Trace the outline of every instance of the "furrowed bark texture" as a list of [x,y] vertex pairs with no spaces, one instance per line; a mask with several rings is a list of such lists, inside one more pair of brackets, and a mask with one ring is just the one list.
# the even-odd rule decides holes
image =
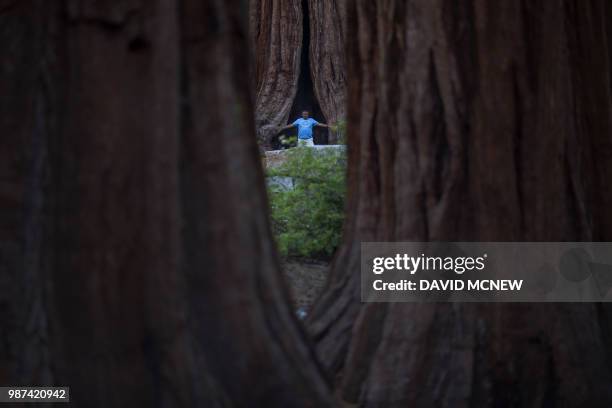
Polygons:
[[336,257],[328,286],[307,321],[320,358],[336,378],[337,394],[343,402],[368,407],[416,406],[461,407],[531,406],[602,407],[612,405],[610,309],[602,304],[359,304],[359,241],[413,240],[486,241],[612,241],[612,191],[606,186],[612,176],[612,146],[609,42],[609,6],[602,1],[475,2],[358,0],[348,4],[348,100],[349,192],[344,241]]
[[[73,406],[114,407],[329,406],[329,389],[289,308],[268,228],[264,184],[252,126],[252,105],[248,90],[248,52],[246,26],[239,13],[244,3],[234,0],[221,2],[156,0],[152,1],[127,0],[123,1],[0,2],[0,86],[3,96],[0,108],[3,166],[0,194],[3,206],[1,234],[0,308],[3,342],[0,352],[0,383],[27,385],[54,384],[70,386]],[[211,143],[213,135],[224,143]]]
[[[346,81],[345,50],[346,0],[309,0],[310,32],[310,67],[315,94],[327,122],[333,124],[345,119],[346,105]],[[339,136],[334,132],[330,132],[329,139],[329,144],[336,144]]]
[[270,149],[272,139],[277,133],[279,128],[287,123],[288,118],[297,90],[297,85],[300,72],[300,61],[302,42],[302,13],[301,0],[252,0],[249,4],[249,19],[251,40],[254,45],[255,67],[255,123],[257,131],[257,138],[261,146],[265,149]]
[[[273,137],[277,134],[279,127],[286,126],[301,83],[310,84],[309,80],[300,82],[300,75],[311,75],[313,89],[304,92],[313,92],[326,121],[334,124],[345,118],[346,93],[345,40],[345,0],[291,0],[287,1],[269,0],[252,0],[249,15],[251,41],[254,47],[255,73],[255,112],[258,140],[263,149],[271,149]],[[303,45],[309,47],[309,62],[301,61]],[[308,24],[310,34],[309,38],[303,39],[303,24]],[[336,133],[330,132],[329,143],[338,142]],[[308,21],[304,21],[307,10],[302,7],[308,7]],[[310,72],[300,72],[306,68]]]

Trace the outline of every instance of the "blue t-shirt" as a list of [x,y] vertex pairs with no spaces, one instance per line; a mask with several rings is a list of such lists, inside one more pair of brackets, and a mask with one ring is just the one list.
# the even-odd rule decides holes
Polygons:
[[298,139],[308,139],[312,138],[312,130],[314,126],[318,124],[318,122],[311,118],[306,119],[300,118],[293,122],[293,125],[298,127]]

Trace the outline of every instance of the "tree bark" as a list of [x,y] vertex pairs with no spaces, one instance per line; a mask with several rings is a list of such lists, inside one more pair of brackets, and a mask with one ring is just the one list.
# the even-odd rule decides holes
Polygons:
[[[346,0],[309,0],[310,30],[310,67],[315,95],[328,123],[335,124],[340,120],[345,120],[346,104],[345,30],[346,21],[345,14]],[[338,140],[338,134],[330,131],[329,144],[336,144]]]
[[301,0],[251,0],[249,7],[250,36],[254,45],[255,87],[255,124],[257,131],[257,138],[263,149],[270,150],[272,139],[277,133],[280,127],[284,126],[287,122],[297,90],[297,85],[300,72],[300,62],[302,42],[302,15]]
[[[268,206],[262,169],[252,123],[253,114],[244,48],[247,39],[233,3],[222,7],[192,0],[184,13],[186,17],[184,26],[187,88],[191,108],[186,115],[183,144],[182,195],[183,216],[186,221],[183,232],[185,270],[187,275],[189,307],[192,318],[193,338],[202,364],[209,364],[215,378],[238,406],[315,407],[331,405],[329,386],[291,309],[287,289],[283,281],[268,220]],[[202,135],[216,134],[225,142],[220,146],[210,143]],[[201,24],[205,16],[214,16],[207,24]]]
[[42,232],[40,225],[43,214],[44,197],[42,193],[45,181],[44,175],[48,138],[46,132],[45,114],[48,108],[41,88],[50,80],[39,72],[39,60],[49,57],[42,41],[47,26],[45,16],[41,11],[42,1],[0,2],[0,95],[0,154],[0,203],[2,210],[0,217],[0,331],[2,338],[0,349],[0,383],[46,383],[50,377],[47,358],[48,350],[46,333],[47,315],[42,303],[44,287],[42,280],[44,265],[42,261]]
[[[335,123],[345,118],[346,92],[346,69],[344,60],[345,10],[345,0],[309,0],[305,2],[298,0],[285,1],[271,0],[252,0],[250,4],[250,30],[251,40],[254,47],[255,83],[255,112],[258,140],[263,149],[270,149],[272,145],[272,138],[277,134],[278,128],[286,125],[297,95],[300,84],[308,84],[315,89],[303,90],[308,93],[314,91],[316,101],[328,123]],[[302,60],[302,46],[309,46],[309,64]],[[310,38],[303,39],[303,24],[309,24]],[[310,74],[312,78],[312,84],[308,81],[299,82],[300,76]],[[330,144],[338,142],[337,134],[332,132],[329,139]],[[309,8],[309,21],[304,22],[305,16],[304,6]],[[297,109],[308,109],[308,106],[297,106]],[[310,72],[301,72],[306,68]]]
[[344,239],[335,260],[327,287],[308,319],[309,330],[317,343],[318,355],[335,377],[338,395],[342,402],[367,407],[408,406],[468,407],[521,406],[610,406],[612,402],[611,348],[609,344],[611,313],[606,304],[359,304],[359,245],[360,241],[612,241],[612,193],[605,183],[612,177],[611,96],[607,33],[611,32],[603,1],[568,2],[556,1],[524,2],[368,1],[351,1],[348,12],[348,103],[349,191]]
[[252,126],[253,110],[248,88],[248,47],[246,21],[239,13],[243,3],[237,0],[220,2],[156,0],[31,2],[0,2],[0,90],[3,96],[0,108],[3,177],[0,191],[3,207],[0,247],[3,263],[0,272],[0,321],[4,344],[0,350],[0,383],[22,385],[69,385],[74,406],[102,407],[137,406],[179,407],[264,406],[330,406],[330,390],[289,307],[268,225],[263,177]]

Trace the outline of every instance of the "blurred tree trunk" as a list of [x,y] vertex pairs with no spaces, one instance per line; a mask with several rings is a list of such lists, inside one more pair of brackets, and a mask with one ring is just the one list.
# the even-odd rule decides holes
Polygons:
[[257,138],[261,146],[266,150],[270,149],[272,138],[277,134],[278,128],[286,125],[297,92],[298,80],[300,73],[300,62],[302,42],[302,13],[301,0],[250,0],[249,5],[249,20],[251,41],[254,47],[255,95],[255,124],[257,131]]
[[601,304],[359,304],[359,242],[364,241],[440,240],[461,241],[612,241],[612,189],[612,144],[610,68],[606,36],[610,29],[602,1],[476,2],[355,0],[348,9],[348,96],[349,192],[344,241],[336,257],[328,286],[309,317],[309,330],[316,341],[319,357],[335,377],[338,396],[346,403],[369,407],[415,406],[464,407],[532,406],[612,406],[610,324],[610,307]]
[[[267,198],[261,162],[253,127],[253,107],[251,103],[248,73],[247,26],[237,11],[237,1],[213,2],[190,0],[184,12],[185,19],[183,26],[187,97],[190,102],[184,116],[183,141],[181,163],[181,190],[183,222],[183,254],[191,319],[197,362],[210,365],[212,375],[223,387],[230,399],[239,406],[285,407],[292,406],[315,407],[330,405],[329,385],[324,379],[302,328],[295,319],[280,268],[269,223]],[[206,135],[214,135],[224,141],[219,145],[210,142]]]
[[3,210],[0,214],[0,331],[2,338],[0,349],[0,384],[48,383],[51,376],[48,363],[47,314],[43,293],[45,286],[43,280],[42,231],[40,227],[43,215],[45,172],[48,139],[46,117],[48,99],[44,97],[45,87],[48,91],[49,76],[41,73],[42,61],[49,58],[43,39],[47,28],[42,6],[45,1],[0,2],[0,96],[0,206]]
[[269,231],[263,177],[252,126],[252,105],[249,94],[246,20],[239,13],[242,1],[79,1],[55,2],[32,0],[0,3],[0,111],[2,228],[0,234],[0,330],[3,334],[0,352],[0,383],[21,385],[68,384],[75,406],[100,407],[139,406],[180,407],[207,406],[328,406],[329,390],[289,306]]
[[[344,120],[346,112],[346,79],[345,50],[346,0],[309,0],[310,30],[310,67],[315,94],[326,120],[330,124],[335,124],[340,120]],[[329,137],[329,144],[336,144],[338,140],[338,133],[331,131]]]

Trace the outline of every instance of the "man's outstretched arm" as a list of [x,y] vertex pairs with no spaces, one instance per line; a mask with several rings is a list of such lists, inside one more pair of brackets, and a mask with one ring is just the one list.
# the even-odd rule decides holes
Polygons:
[[318,122],[315,126],[317,126],[325,128],[330,128],[330,126],[324,123],[322,123]]
[[279,129],[278,132],[279,133],[296,126],[295,124],[290,124],[286,126]]

